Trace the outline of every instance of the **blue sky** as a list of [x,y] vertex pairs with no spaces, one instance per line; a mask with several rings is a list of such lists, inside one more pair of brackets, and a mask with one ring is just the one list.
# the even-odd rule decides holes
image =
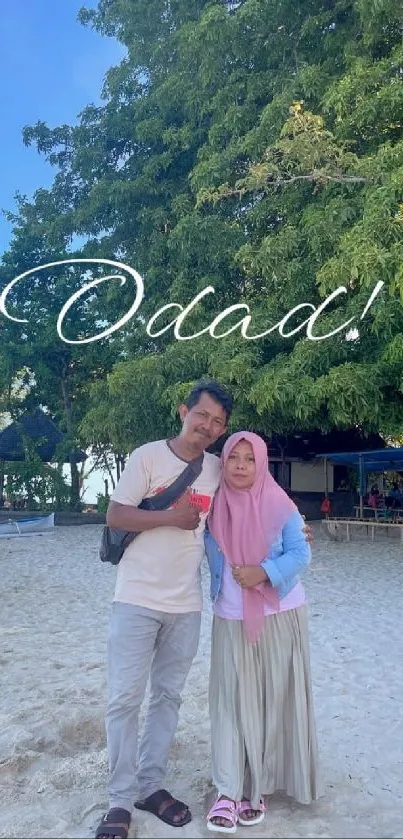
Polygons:
[[[50,186],[55,172],[33,146],[26,148],[22,140],[22,128],[43,119],[51,128],[64,123],[74,124],[79,113],[89,103],[99,103],[103,77],[109,67],[119,63],[124,54],[124,47],[112,38],[105,38],[77,22],[77,12],[83,6],[94,9],[97,5],[96,0],[1,0],[0,27],[0,112],[2,116],[0,135],[0,209],[14,210],[15,191],[31,197],[37,188]],[[0,259],[10,240],[11,226],[0,214]]]
[[[78,23],[77,14],[81,7],[93,8],[97,6],[96,0],[1,0],[0,19],[0,111],[2,118],[0,134],[0,209],[15,209],[14,196],[17,191],[30,198],[36,189],[50,186],[56,172],[33,147],[25,147],[22,140],[22,128],[42,120],[52,127],[65,123],[74,125],[81,110],[90,103],[99,103],[104,74],[110,67],[119,63],[124,54],[124,47],[112,38],[105,38]],[[94,502],[97,492],[103,492],[103,479],[99,472],[91,476],[85,498]],[[11,238],[11,226],[0,213],[0,259]]]

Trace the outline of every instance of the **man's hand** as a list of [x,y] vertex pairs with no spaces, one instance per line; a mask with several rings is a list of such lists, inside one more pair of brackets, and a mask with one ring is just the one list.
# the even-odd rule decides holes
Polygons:
[[[314,540],[314,539],[311,528],[308,524],[305,523],[304,528],[303,526],[302,531],[305,535],[305,539],[308,544],[313,544]],[[302,516],[302,517],[305,522],[305,516]]]
[[237,583],[243,588],[252,588],[264,582],[270,582],[266,573],[260,565],[255,566],[247,565],[248,566],[233,567],[232,572],[233,576]]
[[170,525],[185,530],[196,530],[200,522],[200,515],[197,509],[190,504],[191,490],[189,487],[183,495],[182,495],[174,509],[169,511],[170,517]]

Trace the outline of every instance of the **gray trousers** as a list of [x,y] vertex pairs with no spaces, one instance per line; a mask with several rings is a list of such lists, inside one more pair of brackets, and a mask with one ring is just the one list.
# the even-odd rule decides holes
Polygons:
[[[178,614],[166,613],[116,601],[113,606],[108,642],[108,701],[106,725],[109,771],[109,807],[121,807],[131,812],[136,795],[143,799],[164,786],[169,751],[176,731],[182,691],[199,643],[201,612]],[[150,699],[137,761],[139,712],[150,676]]]

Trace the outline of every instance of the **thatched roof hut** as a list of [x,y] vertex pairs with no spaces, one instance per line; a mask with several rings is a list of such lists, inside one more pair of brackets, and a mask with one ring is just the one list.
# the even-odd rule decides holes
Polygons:
[[[23,441],[23,434],[38,443],[37,451],[43,462],[51,462],[54,458],[57,447],[65,440],[65,436],[56,425],[50,417],[39,408],[32,412],[24,414],[19,421],[10,423],[0,434],[0,461],[25,461],[25,453]],[[85,451],[77,450],[64,456],[64,462],[80,462],[86,459]]]

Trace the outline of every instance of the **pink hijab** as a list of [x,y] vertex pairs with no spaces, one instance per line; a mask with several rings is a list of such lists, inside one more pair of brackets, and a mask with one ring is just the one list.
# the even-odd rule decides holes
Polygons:
[[[256,476],[253,486],[248,490],[238,490],[230,487],[223,476],[218,490],[215,495],[212,509],[208,521],[209,529],[231,566],[258,565],[267,557],[271,546],[292,513],[298,509],[285,492],[276,482],[268,470],[267,446],[261,437],[251,432],[241,431],[230,436],[224,446],[221,458],[223,470],[231,451],[242,439],[252,444],[256,466]],[[257,640],[262,630],[264,621],[264,601],[269,602],[275,609],[280,605],[277,591],[267,581],[254,588],[243,589],[243,609],[245,632],[247,639],[252,643]]]

